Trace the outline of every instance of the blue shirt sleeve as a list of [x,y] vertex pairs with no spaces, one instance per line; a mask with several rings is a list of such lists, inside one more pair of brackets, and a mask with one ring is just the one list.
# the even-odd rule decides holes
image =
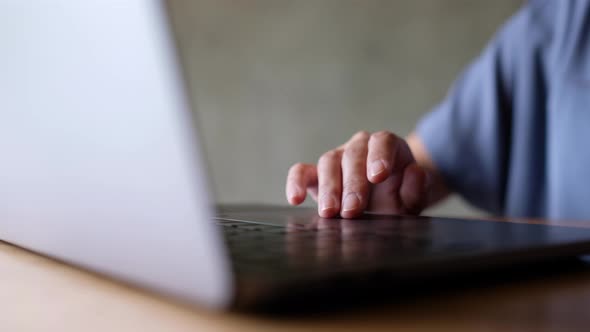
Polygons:
[[475,206],[496,214],[504,214],[507,185],[509,181],[511,166],[511,154],[515,153],[512,139],[516,122],[535,127],[543,124],[519,120],[519,111],[534,109],[546,90],[544,74],[549,62],[548,57],[552,36],[552,24],[551,1],[530,1],[503,26],[478,58],[467,68],[453,85],[444,101],[422,119],[417,126],[417,132],[449,187]]

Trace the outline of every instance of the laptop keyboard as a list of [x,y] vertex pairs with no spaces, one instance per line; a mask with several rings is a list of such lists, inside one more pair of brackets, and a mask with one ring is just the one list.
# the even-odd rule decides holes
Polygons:
[[420,231],[409,232],[398,227],[379,229],[372,227],[361,227],[357,230],[343,229],[338,220],[332,220],[330,224],[334,226],[321,229],[302,223],[292,225],[287,227],[228,220],[216,220],[222,229],[236,272],[271,272],[278,275],[284,273],[313,274],[332,273],[342,270],[356,270],[387,266],[389,262],[399,264],[406,260],[427,254],[431,257],[442,250],[445,254],[454,253],[467,253],[475,251],[478,246],[468,243],[450,243],[442,247],[433,247],[429,234]]
[[257,224],[235,221],[217,220],[217,223],[222,227],[225,240],[235,268],[238,272],[265,269],[269,269],[283,271],[288,269],[287,257],[285,248],[287,231],[284,227],[271,226],[262,224]]

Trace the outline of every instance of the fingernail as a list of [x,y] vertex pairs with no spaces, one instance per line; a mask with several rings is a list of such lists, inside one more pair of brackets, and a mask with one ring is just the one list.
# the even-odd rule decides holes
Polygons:
[[336,200],[333,195],[325,194],[327,195],[323,195],[323,196],[320,203],[320,207],[322,211],[323,211],[336,208],[337,202],[336,204]]
[[343,207],[342,211],[350,211],[358,209],[360,206],[360,201],[358,195],[355,193],[350,193],[345,196],[345,198],[343,202]]
[[371,177],[377,176],[379,174],[385,171],[385,165],[383,161],[381,160],[375,160],[377,161],[373,161],[370,166],[370,171]]

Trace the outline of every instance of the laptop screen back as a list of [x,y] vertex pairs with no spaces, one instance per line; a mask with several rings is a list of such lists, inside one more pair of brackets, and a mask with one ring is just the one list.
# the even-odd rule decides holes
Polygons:
[[157,0],[53,1],[8,0],[0,3],[0,73],[0,239],[75,264],[212,306],[226,306],[231,294],[231,279],[221,240],[210,222],[212,215],[205,175],[195,139],[190,113],[169,32],[164,6]]

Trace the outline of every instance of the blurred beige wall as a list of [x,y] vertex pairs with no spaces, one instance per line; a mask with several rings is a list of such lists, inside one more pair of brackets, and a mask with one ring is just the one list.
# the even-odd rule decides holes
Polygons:
[[[402,135],[408,134],[421,116],[439,102],[458,73],[481,49],[503,21],[517,9],[521,2],[516,0],[349,0],[171,0],[174,21],[192,92],[196,98],[198,113],[218,200],[222,202],[248,202],[285,203],[283,186],[288,167],[298,161],[315,162],[321,153],[342,143],[360,129],[372,131],[387,129]],[[455,198],[429,212],[450,215],[472,215],[477,214]]]

